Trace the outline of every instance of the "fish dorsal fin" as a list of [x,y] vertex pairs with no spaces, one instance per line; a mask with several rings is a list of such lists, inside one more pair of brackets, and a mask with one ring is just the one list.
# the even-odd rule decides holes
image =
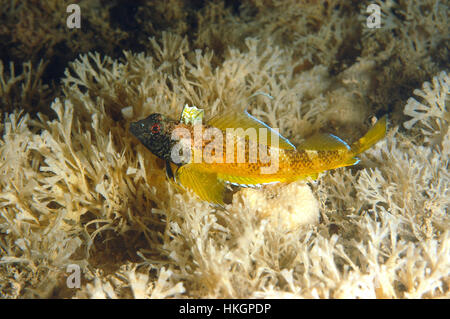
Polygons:
[[351,150],[348,144],[338,137],[334,135],[330,134],[316,134],[309,138],[304,141],[298,145],[298,149],[302,149],[325,150],[340,150],[344,149]]
[[252,116],[246,111],[242,113],[232,111],[217,115],[208,121],[208,125],[218,128],[225,132],[227,128],[233,129],[237,129],[242,128],[244,131],[250,128],[254,128],[256,131],[256,136],[257,140],[256,142],[260,143],[259,138],[259,129],[263,128],[267,129],[267,136],[266,141],[260,141],[266,145],[271,146],[271,141],[272,135],[278,136],[278,147],[281,149],[295,149],[295,146],[287,139],[268,126],[268,125]]
[[195,125],[196,124],[201,124],[204,116],[204,110],[198,108],[194,106],[191,107],[186,104],[183,109],[181,114],[180,121],[182,123]]

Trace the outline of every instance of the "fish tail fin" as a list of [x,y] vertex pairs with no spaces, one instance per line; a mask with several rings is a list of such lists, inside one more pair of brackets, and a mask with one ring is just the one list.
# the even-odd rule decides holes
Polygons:
[[386,133],[387,121],[387,117],[386,115],[379,119],[375,124],[364,136],[357,141],[351,145],[351,150],[354,156],[355,155],[359,154],[365,151],[371,147],[384,137]]

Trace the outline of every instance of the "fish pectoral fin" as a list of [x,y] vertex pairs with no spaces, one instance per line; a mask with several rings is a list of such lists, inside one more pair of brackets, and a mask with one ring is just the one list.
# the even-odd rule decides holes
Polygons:
[[174,173],[173,173],[176,169],[176,165],[171,163],[170,161],[166,161],[165,163],[166,175],[167,179],[171,181],[175,180],[174,179]]
[[181,189],[180,185],[177,182],[176,184],[174,172],[177,170],[178,166],[168,161],[166,161],[166,167],[165,165],[166,171],[166,176],[169,182],[174,186],[179,189]]
[[224,206],[223,198],[225,190],[225,184],[217,179],[217,174],[208,172],[202,169],[199,165],[193,164],[186,164],[186,165],[179,167],[175,174],[175,180],[185,188],[192,190],[195,194],[203,200],[222,206]]
[[298,149],[302,149],[325,150],[338,150],[345,149],[349,150],[350,148],[348,144],[341,139],[334,135],[330,134],[316,134],[307,139],[298,145]]
[[[272,146],[272,135],[278,142],[278,148],[283,149],[295,149],[295,146],[287,139],[263,122],[250,115],[246,110],[243,114],[235,111],[230,111],[217,115],[208,121],[208,125],[218,128],[223,131],[226,132],[227,129],[242,129],[242,133],[245,134],[244,131],[250,128],[254,128],[256,131],[256,140],[255,142],[263,144],[268,146]],[[265,140],[260,141],[260,128],[266,129],[267,136]]]

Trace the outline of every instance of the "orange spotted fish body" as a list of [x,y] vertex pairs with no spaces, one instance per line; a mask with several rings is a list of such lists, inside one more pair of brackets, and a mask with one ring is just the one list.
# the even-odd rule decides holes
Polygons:
[[[187,121],[175,121],[156,113],[143,120],[131,124],[130,131],[153,153],[166,161],[167,175],[185,188],[192,190],[202,199],[223,206],[223,196],[227,183],[244,187],[253,187],[280,182],[289,182],[308,177],[316,178],[318,173],[335,168],[353,165],[359,161],[355,156],[369,148],[384,136],[386,131],[386,116],[381,119],[360,139],[350,146],[336,136],[329,134],[319,134],[309,138],[296,147],[280,134],[246,112],[242,114],[229,112],[213,118],[205,124],[194,124]],[[181,147],[190,155],[181,160],[174,156]]]

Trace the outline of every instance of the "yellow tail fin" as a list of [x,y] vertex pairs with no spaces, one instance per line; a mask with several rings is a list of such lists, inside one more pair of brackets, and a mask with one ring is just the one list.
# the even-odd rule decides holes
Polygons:
[[387,117],[386,115],[376,122],[376,123],[364,136],[357,141],[351,145],[351,149],[354,155],[360,154],[365,151],[371,147],[381,139],[385,136],[386,132],[387,122]]

